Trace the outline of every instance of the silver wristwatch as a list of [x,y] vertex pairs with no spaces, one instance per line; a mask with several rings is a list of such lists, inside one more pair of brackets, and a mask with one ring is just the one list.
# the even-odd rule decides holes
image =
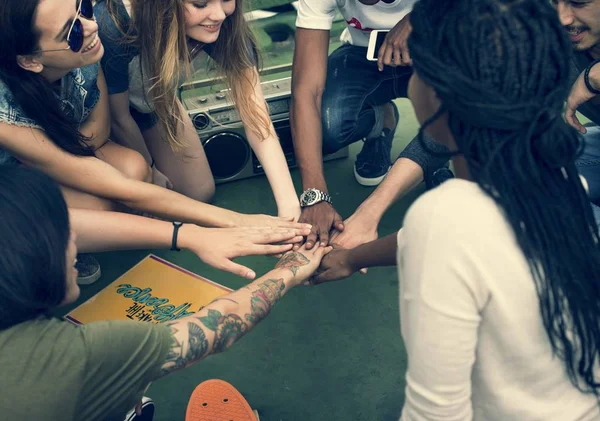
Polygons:
[[309,188],[302,193],[300,197],[300,207],[306,207],[314,205],[320,202],[325,201],[331,204],[331,199],[330,195],[317,189],[313,188]]

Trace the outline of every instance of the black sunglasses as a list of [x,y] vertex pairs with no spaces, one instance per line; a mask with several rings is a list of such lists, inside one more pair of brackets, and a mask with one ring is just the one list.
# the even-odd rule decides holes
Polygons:
[[81,23],[80,16],[82,16],[89,20],[93,18],[93,9],[92,0],[79,0],[76,4],[76,17],[73,21],[67,35],[67,39],[68,47],[59,49],[39,50],[36,52],[46,52],[71,50],[74,52],[79,52],[83,45],[84,37],[83,24]]

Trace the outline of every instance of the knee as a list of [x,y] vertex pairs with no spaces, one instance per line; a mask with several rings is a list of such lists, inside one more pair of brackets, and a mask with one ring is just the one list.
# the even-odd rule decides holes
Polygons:
[[122,173],[128,178],[145,182],[152,182],[152,170],[141,154],[133,150],[128,150],[123,152],[124,156],[122,157],[123,161]]
[[190,192],[190,194],[185,194],[195,200],[206,203],[211,203],[214,197],[216,189],[214,179],[211,178],[210,180],[203,183],[195,188],[193,192]]

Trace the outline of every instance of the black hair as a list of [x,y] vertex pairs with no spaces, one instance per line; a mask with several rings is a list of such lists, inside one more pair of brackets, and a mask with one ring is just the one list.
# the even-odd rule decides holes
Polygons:
[[44,314],[61,303],[66,295],[66,276],[67,272],[66,255],[70,234],[69,218],[66,204],[59,188],[49,177],[38,171],[19,166],[0,166],[0,247],[0,331]]
[[582,147],[580,137],[561,117],[562,108],[569,91],[571,46],[554,10],[547,0],[457,0],[451,1],[419,0],[411,15],[413,31],[409,39],[409,47],[416,74],[435,91],[441,102],[441,108],[422,126],[421,131],[441,115],[447,112],[448,124],[460,153],[464,156],[473,179],[502,209],[528,262],[535,284],[544,326],[554,353],[563,360],[570,380],[580,391],[593,393],[598,397],[599,384],[594,374],[600,351],[600,267],[599,238],[590,203],[577,172],[574,161]]
[[32,55],[39,47],[39,32],[35,27],[35,17],[39,0],[5,0],[0,10],[0,78],[9,88],[16,103],[20,107],[27,117],[39,124],[46,134],[57,146],[70,153],[82,156],[94,156],[93,149],[85,143],[88,139],[79,132],[78,125],[68,120],[63,111],[51,83],[39,74],[24,69],[18,64],[17,55]]

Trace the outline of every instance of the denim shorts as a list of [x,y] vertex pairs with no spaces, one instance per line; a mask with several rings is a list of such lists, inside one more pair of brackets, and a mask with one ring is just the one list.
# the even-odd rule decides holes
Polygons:
[[158,120],[158,116],[154,112],[148,113],[144,113],[140,112],[134,108],[130,106],[130,111],[131,115],[138,126],[141,132],[143,132],[153,127],[157,124]]

